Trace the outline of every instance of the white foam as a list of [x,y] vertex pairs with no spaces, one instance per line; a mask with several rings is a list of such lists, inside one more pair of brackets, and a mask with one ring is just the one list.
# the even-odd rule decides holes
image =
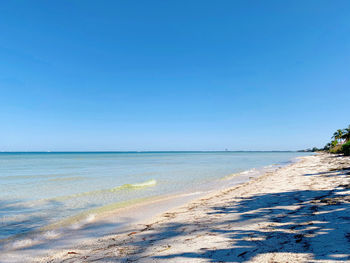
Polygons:
[[96,219],[96,215],[94,214],[90,214],[85,218],[83,219],[78,222],[75,223],[70,226],[70,229],[72,229],[76,230],[82,228],[83,226],[92,222]]
[[190,196],[203,194],[205,192],[200,191],[196,191],[196,192],[184,194],[181,196]]
[[47,239],[55,239],[61,236],[61,233],[57,231],[51,230],[52,231],[48,231],[43,234],[43,237]]
[[38,243],[38,240],[28,238],[26,239],[18,240],[12,243],[11,248],[13,249],[17,249],[22,248],[29,247]]
[[89,214],[89,216],[84,220],[86,223],[90,223],[94,221],[96,217],[96,215],[94,214]]

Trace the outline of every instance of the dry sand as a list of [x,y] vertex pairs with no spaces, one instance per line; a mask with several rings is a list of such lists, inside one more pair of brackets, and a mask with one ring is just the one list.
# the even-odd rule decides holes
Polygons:
[[37,260],[41,262],[350,262],[350,158],[326,154],[301,157],[299,162],[279,169],[273,173],[267,173],[244,184],[205,197],[168,212],[144,224],[136,225],[133,230],[123,234],[107,236],[84,245],[80,245]]

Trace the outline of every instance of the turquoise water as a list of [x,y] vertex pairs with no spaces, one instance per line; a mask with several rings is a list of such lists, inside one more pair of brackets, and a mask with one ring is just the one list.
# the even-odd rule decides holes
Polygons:
[[285,164],[294,158],[306,154],[293,152],[143,152],[141,153],[0,153],[0,239],[8,238],[12,236],[33,231],[88,210],[115,203],[185,191],[196,191],[217,181],[230,174],[274,164]]

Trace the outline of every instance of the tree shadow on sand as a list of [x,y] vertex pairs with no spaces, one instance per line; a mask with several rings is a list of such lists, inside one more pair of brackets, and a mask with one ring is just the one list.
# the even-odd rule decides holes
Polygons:
[[[240,202],[229,207],[214,207],[215,213],[244,213],[239,219],[223,222],[222,225],[216,225],[210,232],[222,234],[230,238],[233,242],[232,248],[213,250],[210,249],[202,253],[190,253],[170,255],[161,258],[183,257],[192,258],[207,258],[214,262],[221,261],[244,261],[253,258],[259,254],[275,252],[288,253],[311,253],[314,259],[323,260],[350,260],[350,229],[349,204],[341,201],[344,197],[340,191],[296,191],[276,194],[267,194],[255,196],[251,198],[243,199]],[[238,228],[245,222],[249,223],[251,219],[260,219],[265,222],[271,222],[270,226],[263,230],[255,231],[235,229],[235,223]],[[290,207],[288,206],[299,207],[294,210],[280,207]],[[230,231],[226,227],[230,223]],[[332,243],[331,247],[329,244],[330,240]],[[334,223],[336,219],[336,226]]]
[[[309,254],[312,260],[345,261],[350,261],[350,185],[340,185],[333,190],[308,190],[263,194],[241,199],[237,202],[237,198],[220,206],[212,206],[207,216],[190,223],[177,222],[158,225],[153,231],[151,235],[145,231],[130,244],[134,249],[133,253],[122,258],[118,256],[105,257],[104,260],[127,261],[136,261],[143,258],[142,253],[148,251],[154,246],[162,246],[169,243],[169,251],[165,254],[153,253],[152,258],[160,262],[165,259],[180,259],[189,262],[193,259],[204,259],[210,262],[243,262],[265,253],[271,253],[275,252],[284,253]],[[172,240],[183,235],[184,229],[196,229],[197,233],[204,232],[206,237],[219,235],[225,238],[225,249],[218,249],[213,244],[194,252],[178,253],[171,253]],[[248,230],[246,226],[252,223],[268,223],[265,227],[254,230]],[[220,215],[224,217],[216,223],[210,223],[210,218]]]

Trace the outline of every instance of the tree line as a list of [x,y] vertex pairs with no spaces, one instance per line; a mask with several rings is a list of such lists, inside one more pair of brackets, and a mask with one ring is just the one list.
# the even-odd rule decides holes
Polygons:
[[331,141],[324,146],[322,149],[315,147],[311,149],[303,150],[301,151],[309,151],[313,152],[318,151],[325,151],[331,153],[339,154],[350,155],[350,124],[348,127],[343,129],[339,129],[333,133],[333,136],[331,137]]

